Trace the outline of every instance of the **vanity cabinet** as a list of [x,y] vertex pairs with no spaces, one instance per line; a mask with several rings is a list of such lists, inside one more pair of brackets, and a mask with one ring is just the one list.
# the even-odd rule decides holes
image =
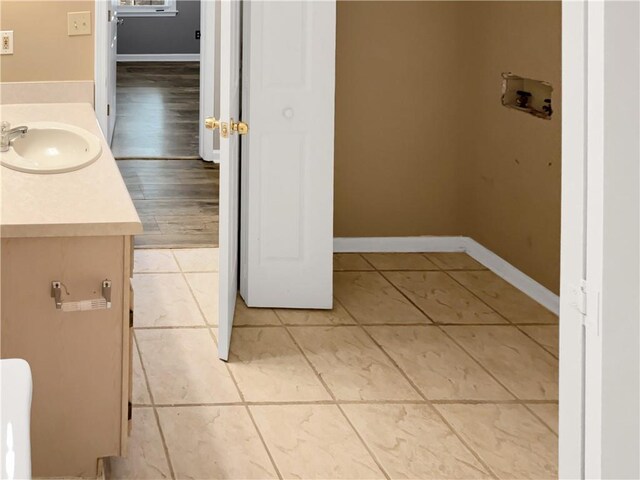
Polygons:
[[[131,281],[132,271],[132,235],[111,236],[94,236],[7,238],[1,239],[1,314],[0,351],[2,358],[23,358],[30,364],[33,377],[33,393],[31,425],[33,477],[96,477],[99,458],[126,454],[130,415],[131,369],[132,360],[131,323],[133,309]],[[64,308],[57,308],[52,292],[52,282],[61,282],[61,301],[65,303],[102,298],[104,280],[110,280],[110,308],[81,311],[68,311]]]
[[112,153],[99,128],[92,105],[86,103],[0,104],[1,117],[13,125],[29,125],[35,122],[56,122],[88,132],[99,140],[101,153],[94,162],[72,171],[52,174],[27,173],[1,166],[0,182],[0,357],[5,358],[23,358],[31,365],[33,383],[31,419],[32,472],[34,477],[75,477],[96,478],[100,458],[126,455],[129,426],[131,381],[131,344],[133,236],[142,233],[142,225]]

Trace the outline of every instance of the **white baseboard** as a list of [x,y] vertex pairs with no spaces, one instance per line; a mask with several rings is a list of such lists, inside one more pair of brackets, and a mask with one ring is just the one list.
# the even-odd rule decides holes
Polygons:
[[440,236],[424,236],[420,237],[369,237],[347,238],[334,238],[334,253],[381,252],[465,252],[509,283],[557,315],[559,311],[559,296],[554,293],[488,249],[469,237],[457,236],[448,237]]
[[200,61],[200,54],[117,54],[117,62],[175,62]]
[[416,237],[356,237],[352,238],[342,237],[334,238],[334,252],[338,253],[381,252],[461,252],[465,251],[466,243],[466,237],[458,236],[447,237],[443,236],[418,236]]
[[466,253],[518,289],[557,315],[559,314],[559,296],[555,294],[539,283],[491,251],[471,238],[467,238]]

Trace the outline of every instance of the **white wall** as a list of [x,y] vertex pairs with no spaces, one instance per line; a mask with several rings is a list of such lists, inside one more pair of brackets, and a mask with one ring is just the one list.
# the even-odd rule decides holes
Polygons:
[[640,3],[625,1],[607,1],[605,5],[605,34],[604,173],[604,243],[602,305],[602,478],[621,478],[640,479],[640,195]]

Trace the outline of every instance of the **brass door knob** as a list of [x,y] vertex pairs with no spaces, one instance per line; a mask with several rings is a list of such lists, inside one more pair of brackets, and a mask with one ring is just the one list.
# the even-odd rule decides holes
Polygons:
[[219,128],[220,124],[220,122],[214,117],[206,117],[204,123],[206,128],[212,130]]
[[231,127],[232,131],[236,132],[240,135],[244,135],[248,133],[248,126],[246,123],[239,121],[241,122],[235,122],[231,121]]

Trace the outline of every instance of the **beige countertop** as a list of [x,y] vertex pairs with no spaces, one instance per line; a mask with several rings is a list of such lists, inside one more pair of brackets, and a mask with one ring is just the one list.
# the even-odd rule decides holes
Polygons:
[[89,166],[72,172],[53,174],[41,174],[23,173],[0,165],[0,234],[1,238],[124,235],[142,234],[142,225],[115,161],[99,127],[92,106],[82,103],[62,103],[56,104],[0,105],[0,120],[10,122],[14,127],[26,122],[48,121],[65,123],[80,127],[98,136],[102,144],[102,155]]

